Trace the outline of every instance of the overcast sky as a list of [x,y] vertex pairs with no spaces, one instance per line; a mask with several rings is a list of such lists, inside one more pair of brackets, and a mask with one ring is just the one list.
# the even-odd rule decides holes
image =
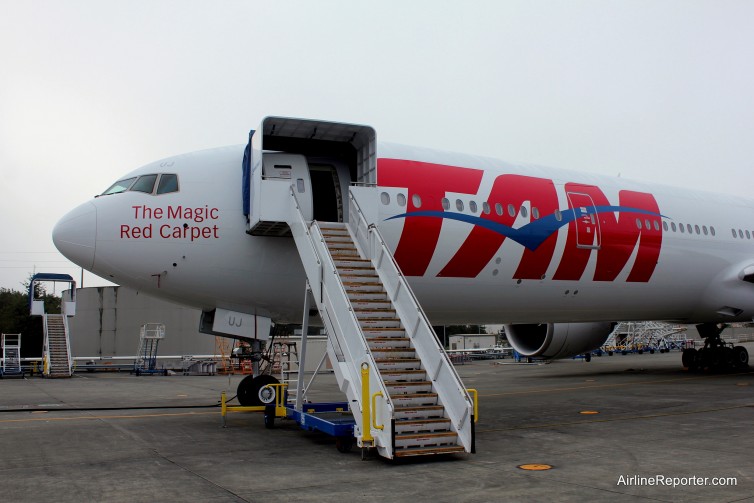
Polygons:
[[[124,173],[153,160],[188,151],[244,142],[264,115],[285,115],[369,124],[376,128],[379,139],[632,178],[744,196],[751,194],[754,162],[754,1],[605,1],[284,1],[74,1],[0,0],[0,287],[18,288],[33,270],[79,275],[79,270],[54,251],[50,231],[60,216],[104,189]],[[85,287],[106,283],[87,273]]]

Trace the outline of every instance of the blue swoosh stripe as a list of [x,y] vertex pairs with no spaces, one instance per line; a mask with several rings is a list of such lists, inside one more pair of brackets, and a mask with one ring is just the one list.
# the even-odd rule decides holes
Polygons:
[[[577,218],[576,212],[573,208],[561,212],[562,217],[559,221],[554,213],[533,221],[517,229],[482,217],[453,212],[441,211],[417,211],[395,215],[385,220],[410,217],[420,217],[441,218],[459,221],[485,228],[508,238],[531,250],[535,250],[554,233]],[[633,213],[665,218],[664,216],[658,213],[631,207],[617,206],[598,206],[594,207],[586,207],[586,213],[581,212],[579,216],[609,212]]]

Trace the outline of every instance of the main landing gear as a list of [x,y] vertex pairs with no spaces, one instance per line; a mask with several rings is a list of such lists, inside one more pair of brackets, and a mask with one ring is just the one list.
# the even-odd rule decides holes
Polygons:
[[748,368],[749,358],[748,352],[744,346],[735,346],[731,343],[727,343],[719,336],[727,325],[721,324],[704,323],[696,326],[701,337],[705,339],[704,347],[698,350],[691,348],[684,349],[682,356],[682,364],[691,371],[734,371]]

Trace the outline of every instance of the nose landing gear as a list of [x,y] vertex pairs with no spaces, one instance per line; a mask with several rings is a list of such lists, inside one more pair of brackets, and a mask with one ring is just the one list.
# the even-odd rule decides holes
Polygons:
[[721,324],[704,323],[696,326],[701,337],[705,338],[704,347],[698,350],[691,348],[684,349],[682,356],[682,364],[691,371],[714,371],[719,372],[740,370],[748,368],[749,358],[747,349],[742,346],[735,346],[731,343],[727,343],[721,338],[721,334],[727,325]]

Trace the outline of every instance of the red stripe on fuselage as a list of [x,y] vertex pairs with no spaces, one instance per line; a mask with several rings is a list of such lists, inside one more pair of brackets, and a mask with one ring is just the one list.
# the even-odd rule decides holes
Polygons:
[[[553,180],[504,173],[496,178],[487,202],[490,208],[489,214],[482,213],[480,217],[509,226],[513,225],[524,203],[528,201],[544,215],[549,215],[558,209],[558,199]],[[481,227],[475,227],[454,256],[437,276],[450,277],[476,277],[495,255],[504,241],[506,236]],[[555,232],[535,250],[526,249],[513,278],[530,279],[540,279],[545,273],[552,259],[556,243]],[[512,203],[514,209],[513,216],[508,209]],[[499,207],[502,214],[498,214]]]
[[[478,191],[483,174],[481,170],[395,159],[379,159],[378,170],[378,185],[382,186],[407,188],[407,212],[423,210],[434,211],[443,211],[442,200],[447,192],[474,194]],[[395,257],[403,272],[409,276],[423,276],[433,256],[439,237],[443,221],[439,218],[412,218],[408,216],[405,220],[402,234],[395,252]],[[415,193],[421,197],[421,208],[415,208],[412,197]]]
[[[638,246],[635,260],[627,278],[628,282],[648,282],[653,275],[662,246],[662,224],[658,204],[652,194],[625,190],[619,192],[619,206],[654,213],[650,215],[630,212],[606,212],[595,214],[599,224],[588,229],[601,233],[595,241],[586,241],[600,248],[580,248],[577,237],[576,220],[568,223],[565,249],[553,279],[574,281],[582,278],[592,251],[597,254],[594,281],[614,281]],[[407,188],[407,214],[394,256],[407,276],[424,276],[437,246],[444,218],[410,217],[416,211],[443,211],[442,200],[449,193],[478,194],[484,170],[396,159],[378,159],[378,186]],[[491,210],[489,214],[481,213],[479,217],[512,227],[524,203],[529,202],[531,208],[537,208],[540,218],[553,214],[561,206],[553,180],[512,174],[502,174],[495,179],[487,202]],[[475,278],[496,254],[506,238],[502,234],[480,227],[474,227],[454,255],[437,276]],[[552,261],[557,240],[556,230],[535,249],[525,249],[513,279],[542,279]],[[564,192],[587,194],[596,206],[612,206],[600,188],[594,186],[567,182]],[[421,197],[421,208],[414,206],[413,195]],[[495,210],[497,204],[503,205],[501,216]],[[513,217],[509,212],[509,204],[515,208]],[[535,220],[530,208],[529,221]],[[572,208],[571,201],[566,197],[568,206]]]

